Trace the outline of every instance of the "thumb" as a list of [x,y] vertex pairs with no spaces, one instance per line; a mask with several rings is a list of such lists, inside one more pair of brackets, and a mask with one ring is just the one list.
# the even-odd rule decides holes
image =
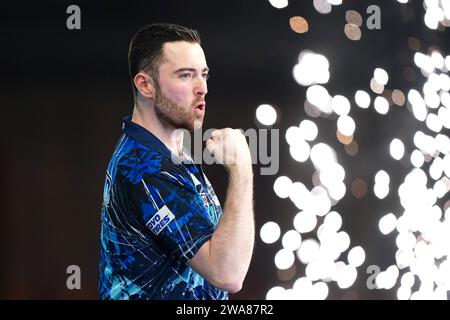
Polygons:
[[208,139],[206,142],[206,147],[211,154],[214,155],[214,152],[216,148],[216,142],[213,140],[212,139]]

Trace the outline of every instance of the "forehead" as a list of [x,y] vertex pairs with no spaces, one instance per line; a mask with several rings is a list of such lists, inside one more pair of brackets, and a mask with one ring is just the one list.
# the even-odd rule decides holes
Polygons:
[[197,43],[193,43],[182,41],[178,41],[176,42],[169,42],[164,44],[163,49],[164,58],[159,70],[166,69],[173,69],[184,68],[184,67],[200,69],[207,67],[206,59],[202,47]]

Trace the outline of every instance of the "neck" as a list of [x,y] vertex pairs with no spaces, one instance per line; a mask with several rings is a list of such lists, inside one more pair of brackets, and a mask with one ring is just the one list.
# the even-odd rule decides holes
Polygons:
[[153,106],[147,106],[143,107],[136,105],[135,103],[131,120],[135,123],[141,126],[153,134],[164,143],[169,150],[174,154],[179,157],[183,157],[183,130],[177,130],[176,128],[161,121],[156,114]]

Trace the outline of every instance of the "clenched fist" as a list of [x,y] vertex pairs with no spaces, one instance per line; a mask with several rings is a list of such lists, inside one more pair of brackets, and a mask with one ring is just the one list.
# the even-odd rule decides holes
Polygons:
[[217,162],[224,165],[229,170],[238,169],[251,170],[251,154],[245,137],[239,129],[223,128],[225,129],[219,129],[212,132],[211,139],[207,140],[206,145],[207,148]]

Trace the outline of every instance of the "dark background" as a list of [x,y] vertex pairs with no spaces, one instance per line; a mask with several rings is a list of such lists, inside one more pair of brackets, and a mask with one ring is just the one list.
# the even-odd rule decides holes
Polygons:
[[[293,281],[304,274],[304,265],[296,261],[296,275],[289,281],[279,281],[273,257],[281,247],[280,241],[271,245],[261,243],[258,230],[268,220],[278,221],[284,232],[293,228],[292,219],[298,210],[289,200],[280,199],[273,193],[273,184],[278,175],[287,175],[312,189],[313,166],[310,161],[300,164],[291,159],[284,137],[285,129],[308,117],[304,111],[305,89],[293,80],[292,71],[301,50],[309,49],[327,56],[330,62],[330,82],[325,85],[331,94],[344,94],[354,104],[353,95],[358,88],[370,91],[369,82],[376,67],[383,67],[390,75],[388,88],[399,88],[406,94],[410,88],[421,88],[424,80],[412,62],[414,52],[407,46],[410,35],[420,39],[424,54],[432,44],[449,53],[449,31],[431,31],[423,23],[424,9],[420,0],[404,5],[391,1],[346,1],[327,15],[320,15],[313,7],[312,1],[291,1],[287,8],[280,10],[273,8],[268,1],[164,1],[123,2],[97,1],[45,1],[2,5],[0,12],[0,101],[2,120],[0,144],[0,299],[97,299],[100,214],[105,169],[120,132],[122,117],[132,112],[133,102],[127,62],[128,43],[137,29],[154,22],[171,22],[199,29],[211,74],[209,82],[208,109],[204,128],[238,127],[246,129],[256,127],[255,110],[260,103],[271,103],[281,112],[274,127],[280,129],[280,172],[275,176],[259,176],[259,166],[255,164],[255,201],[257,240],[253,260],[243,289],[231,299],[264,299],[268,289],[276,285],[292,288]],[[342,229],[349,233],[353,245],[361,245],[366,251],[366,261],[358,270],[358,279],[350,289],[342,290],[331,282],[328,299],[395,299],[395,290],[370,290],[366,288],[366,266],[377,263],[383,270],[395,262],[395,235],[382,236],[378,229],[377,220],[388,211],[401,213],[396,191],[407,170],[402,164],[391,159],[388,152],[389,143],[395,136],[405,142],[407,150],[411,151],[413,133],[418,129],[426,131],[405,108],[392,108],[387,116],[381,116],[372,109],[364,110],[355,107],[352,112],[357,124],[357,139],[360,149],[356,158],[349,157],[336,139],[336,119],[317,118],[319,141],[326,142],[338,152],[338,160],[346,170],[347,195],[334,207],[344,218]],[[363,16],[362,39],[353,43],[344,34],[345,12],[350,9],[357,10]],[[391,192],[385,200],[378,200],[373,194],[373,176],[381,168],[391,173]],[[220,166],[204,166],[223,204],[226,188],[226,171]],[[381,7],[381,30],[370,30],[365,27],[366,7],[375,3]],[[68,290],[66,286],[66,268],[73,264],[81,266],[82,290]],[[81,7],[81,30],[68,30],[66,9],[71,3]],[[296,15],[304,16],[309,22],[309,33],[299,35],[289,28],[289,18]],[[365,179],[370,192],[362,199],[353,198],[349,184],[357,177]],[[412,67],[416,75],[414,82],[406,81],[402,74],[405,66]]]

